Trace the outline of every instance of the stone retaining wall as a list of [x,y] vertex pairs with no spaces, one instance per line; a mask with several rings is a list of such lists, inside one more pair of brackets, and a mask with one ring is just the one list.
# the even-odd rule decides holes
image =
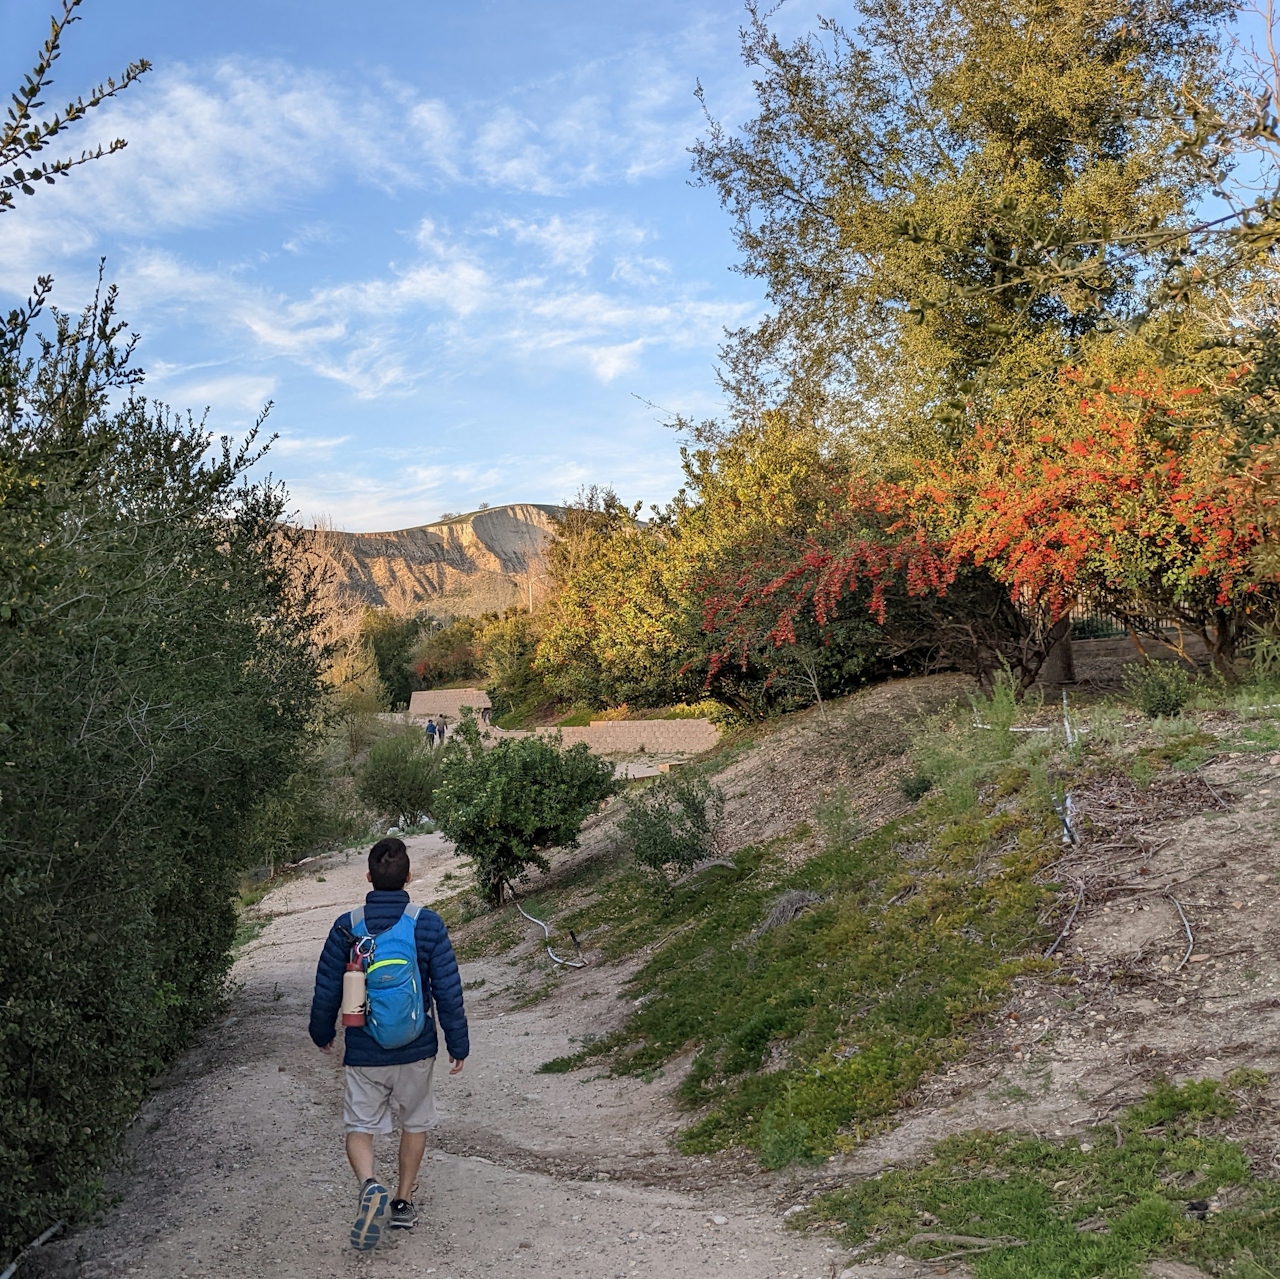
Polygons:
[[[718,742],[719,730],[708,720],[702,719],[595,721],[585,727],[541,728],[534,731],[541,735],[560,733],[565,747],[584,742],[593,753],[605,755],[662,754],[693,754],[708,750]],[[497,737],[518,735],[515,731],[492,730]]]

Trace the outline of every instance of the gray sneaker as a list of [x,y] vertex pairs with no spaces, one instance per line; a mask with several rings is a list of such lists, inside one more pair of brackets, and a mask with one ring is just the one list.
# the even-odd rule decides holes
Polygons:
[[410,1200],[396,1199],[391,1202],[390,1220],[389,1225],[391,1229],[412,1229],[418,1221],[418,1215],[414,1203]]
[[350,1235],[351,1246],[360,1251],[368,1251],[376,1246],[381,1230],[381,1222],[388,1200],[388,1191],[374,1179],[370,1177],[362,1187],[358,1214]]

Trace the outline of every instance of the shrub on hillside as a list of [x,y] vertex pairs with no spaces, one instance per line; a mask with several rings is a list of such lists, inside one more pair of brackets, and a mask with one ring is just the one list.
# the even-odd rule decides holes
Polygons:
[[626,797],[626,811],[619,825],[620,833],[639,864],[660,873],[685,871],[714,854],[718,829],[723,819],[724,793],[704,778],[679,770],[662,777],[651,786]]
[[393,819],[401,826],[412,825],[432,812],[432,804],[440,776],[439,754],[430,748],[423,733],[415,728],[374,742],[358,774],[356,788],[358,796],[377,812]]

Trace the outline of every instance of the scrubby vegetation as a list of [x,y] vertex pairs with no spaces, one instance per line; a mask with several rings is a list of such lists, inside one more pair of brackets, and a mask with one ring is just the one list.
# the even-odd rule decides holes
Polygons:
[[714,855],[718,828],[723,818],[724,793],[694,771],[681,769],[660,778],[650,786],[626,795],[626,810],[619,824],[619,833],[636,863],[661,875],[672,869],[678,873],[690,870],[695,864]]
[[620,954],[667,935],[632,981],[642,1007],[615,1035],[543,1068],[557,1071],[606,1055],[616,1070],[645,1073],[694,1045],[699,1049],[679,1096],[703,1114],[680,1138],[690,1153],[747,1143],[771,1166],[818,1157],[854,1143],[901,1103],[925,1073],[964,1048],[964,1030],[1001,1001],[1011,976],[1038,967],[1052,887],[1039,881],[1060,847],[1060,826],[1053,810],[1044,743],[1017,740],[1010,730],[1012,694],[1007,681],[1002,694],[978,708],[994,728],[974,728],[972,707],[930,726],[916,751],[938,789],[913,815],[863,838],[846,806],[837,800],[823,813],[823,851],[794,871],[784,870],[783,843],[736,852],[733,867],[715,866],[658,900],[625,874],[603,890],[595,903],[563,920],[580,935],[599,928],[605,950]]
[[1266,1279],[1280,1262],[1280,1186],[1255,1176],[1237,1140],[1221,1131],[1238,1106],[1231,1088],[1246,1093],[1267,1079],[1243,1070],[1222,1085],[1210,1079],[1177,1087],[1160,1081],[1140,1104],[1126,1108],[1115,1120],[1065,1142],[989,1131],[959,1134],[938,1144],[924,1163],[909,1170],[896,1169],[818,1198],[794,1225],[821,1222],[835,1227],[849,1245],[863,1245],[863,1254],[902,1250],[922,1260],[963,1257],[977,1279],[1090,1279],[1094,1276],[1130,1274],[1151,1257],[1167,1256],[1247,1279]]
[[356,775],[356,794],[374,811],[402,827],[412,826],[432,813],[434,797],[440,778],[440,752],[430,746],[423,731],[417,725],[405,725],[401,731],[374,741]]

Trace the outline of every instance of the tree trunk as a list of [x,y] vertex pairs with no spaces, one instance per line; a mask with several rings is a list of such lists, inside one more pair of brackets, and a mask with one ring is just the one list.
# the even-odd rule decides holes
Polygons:
[[1050,649],[1043,664],[1039,678],[1042,683],[1056,685],[1073,684],[1076,680],[1069,623],[1065,633]]

